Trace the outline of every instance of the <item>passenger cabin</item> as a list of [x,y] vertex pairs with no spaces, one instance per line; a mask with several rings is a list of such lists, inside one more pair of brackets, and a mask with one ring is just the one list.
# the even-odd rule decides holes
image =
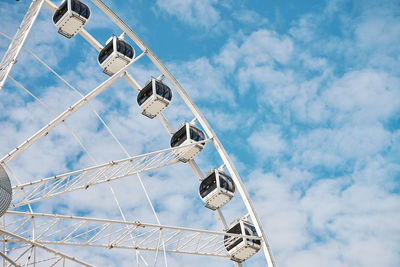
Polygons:
[[68,38],[70,38],[77,34],[87,23],[90,17],[90,10],[88,6],[78,0],[64,0],[60,6],[55,12],[53,16],[53,21],[55,25],[58,29],[58,33]]
[[200,184],[199,190],[199,194],[202,200],[206,203],[206,207],[215,210],[221,207],[231,200],[235,193],[235,186],[231,177],[225,173],[217,169],[213,169],[215,170],[210,171],[206,178],[204,178]]
[[100,52],[98,56],[98,61],[100,65],[103,69],[103,72],[110,76],[111,76],[120,70],[131,62],[135,55],[135,52],[131,45],[119,38],[114,36],[107,41],[105,46]]
[[[240,262],[245,261],[259,251],[261,247],[261,241],[258,239],[246,238],[230,236],[224,236],[224,244],[226,249],[231,257],[232,261]],[[254,225],[247,221],[248,220],[240,219],[234,221],[226,232],[233,234],[237,234],[257,237],[257,233]]]
[[152,77],[146,84],[143,89],[139,93],[137,99],[138,104],[142,110],[142,114],[152,119],[164,110],[169,104],[172,98],[172,94],[171,89],[160,81]]
[[180,127],[178,131],[174,133],[171,139],[170,143],[171,147],[177,147],[191,144],[198,143],[195,145],[190,147],[190,146],[184,149],[177,153],[178,158],[183,162],[187,162],[189,160],[194,158],[197,154],[201,152],[205,145],[205,142],[197,143],[198,142],[205,140],[205,134],[199,129],[195,126],[187,122]]

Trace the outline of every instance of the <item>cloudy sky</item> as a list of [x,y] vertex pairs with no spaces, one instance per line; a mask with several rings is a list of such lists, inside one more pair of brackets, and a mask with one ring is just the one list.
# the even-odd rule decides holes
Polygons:
[[[254,1],[180,0],[105,0],[108,5],[130,25],[178,79],[207,118],[236,165],[251,196],[269,239],[278,266],[400,266],[400,141],[400,45],[400,4],[397,0]],[[127,157],[90,109],[85,107],[66,121],[90,154],[85,153],[66,127],[61,125],[9,164],[14,175],[24,182]],[[42,100],[54,113],[48,111],[10,79],[0,94],[0,154],[5,155],[80,98],[78,94],[66,86],[24,50],[10,75]],[[97,63],[97,52],[80,35],[69,40],[59,34],[51,21],[52,13],[44,7],[25,45],[53,68],[84,95],[107,78]],[[163,224],[218,230],[218,226],[211,211],[203,207],[197,193],[198,182],[188,166],[181,164],[141,176]],[[159,122],[142,116],[136,103],[136,92],[122,79],[109,88],[92,103],[130,154],[135,155],[169,147],[169,137]],[[107,184],[84,192],[79,192],[34,205],[34,211],[105,218],[122,219]],[[136,176],[112,183],[127,219],[135,221],[156,222]],[[31,1],[0,0],[1,33],[13,36]],[[121,31],[87,0],[93,15],[85,28],[103,44],[112,34],[120,35]],[[165,114],[175,129],[185,120],[190,121],[193,117],[174,90],[173,102]],[[128,71],[142,84],[151,76],[157,77],[160,73],[145,59],[134,64]],[[221,161],[209,144],[197,160],[203,172],[220,165]],[[246,214],[238,194],[223,210],[229,222]],[[169,266],[204,266],[204,260],[212,262],[209,258],[177,257],[170,255]],[[104,251],[87,254],[74,251],[90,262],[101,265],[116,259]],[[260,252],[244,266],[264,266],[263,256]],[[4,54],[10,41],[0,35],[0,55]],[[135,255],[127,253],[118,259],[128,266]],[[217,266],[232,266],[230,262],[216,259]],[[18,181],[12,176],[13,186]]]

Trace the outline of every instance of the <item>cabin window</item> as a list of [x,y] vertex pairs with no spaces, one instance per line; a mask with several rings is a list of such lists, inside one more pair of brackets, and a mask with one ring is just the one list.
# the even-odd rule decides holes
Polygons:
[[133,57],[133,50],[131,46],[125,42],[121,40],[117,40],[117,51],[132,59]]
[[205,139],[204,133],[200,130],[195,127],[191,126],[193,127],[190,127],[190,138],[195,141],[201,141]]
[[153,94],[152,89],[152,83],[151,81],[139,92],[137,100],[138,104],[141,105]]
[[200,193],[201,197],[205,197],[210,193],[216,188],[216,179],[215,172],[214,172],[211,174],[203,181],[202,182],[200,186]]
[[171,91],[169,87],[160,82],[156,82],[156,90],[157,94],[166,99],[171,100],[172,96]]
[[186,125],[179,130],[179,131],[174,134],[171,140],[171,147],[176,147],[180,145],[187,139],[186,134]]
[[67,13],[68,9],[67,5],[67,1],[68,0],[64,1],[62,5],[57,9],[53,16],[53,22],[56,23],[60,20],[65,13]]
[[90,12],[89,7],[79,1],[75,0],[71,0],[71,10],[75,12],[81,16],[87,19],[89,18]]
[[229,185],[226,181],[222,176],[219,177],[220,183],[220,187],[225,189],[229,190]]
[[231,192],[234,192],[235,190],[232,178],[224,173],[220,172],[222,173],[219,173],[220,177],[220,183],[221,187],[226,189],[227,190]]
[[113,50],[113,40],[111,40],[101,51],[99,54],[98,59],[100,64],[104,62],[106,58],[107,58],[112,54]]
[[[246,223],[244,224],[245,234],[246,235],[253,236],[257,236],[257,233],[255,227],[252,225],[250,225]],[[250,239],[248,237],[247,241],[250,242],[261,245],[260,240]]]
[[[232,249],[238,245],[239,243],[243,241],[243,238],[227,236],[225,236],[224,239],[225,246],[228,251]],[[238,234],[242,234],[241,229],[240,223],[237,223],[236,225],[227,231],[227,233]]]

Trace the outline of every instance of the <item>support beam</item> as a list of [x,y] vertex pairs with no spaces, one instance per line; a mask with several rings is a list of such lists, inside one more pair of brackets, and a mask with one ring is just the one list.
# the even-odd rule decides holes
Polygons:
[[[195,175],[199,182],[201,182],[204,177],[203,174],[200,169],[196,162],[193,160],[189,160],[188,163],[192,169],[195,174]],[[225,218],[223,215],[221,210],[219,209],[218,209],[214,211],[216,217],[222,229],[225,230],[228,228]]]
[[[225,248],[225,242],[234,242],[242,238],[249,238],[260,241],[260,237],[197,229],[174,226],[151,224],[139,222],[128,222],[119,220],[115,220],[48,214],[30,213],[16,212],[10,211],[6,213],[8,223],[2,227],[8,231],[13,233],[13,237],[25,238],[24,242],[31,234],[35,230],[35,244],[42,244],[83,247],[96,247],[100,248],[156,251],[161,250],[163,245],[160,240],[164,240],[165,248],[167,252],[172,253],[198,255],[228,258],[230,257]],[[7,239],[8,243],[15,243],[19,240]]]
[[[103,47],[98,41],[83,28],[78,33],[87,41],[99,52],[100,52]],[[52,2],[49,0],[44,0],[44,5],[48,8],[53,12],[55,12],[56,11],[58,7]]]
[[124,75],[126,69],[132,64],[141,58],[145,53],[143,53],[137,57],[133,60],[126,66],[120,70],[101,84],[96,88],[77,102],[71,106],[47,125],[33,135],[1,159],[0,162],[1,165],[5,165],[14,158],[27,149],[36,142],[46,135],[53,129],[86,104],[92,100],[104,91],[116,81]]
[[89,264],[74,257],[69,256],[56,250],[50,248],[40,243],[23,237],[12,232],[7,231],[1,228],[0,233],[6,236],[12,237],[13,239],[14,240],[8,239],[8,242],[16,241],[31,245],[31,246],[40,248],[50,253],[61,257],[82,265],[90,267],[93,266]]
[[12,259],[2,252],[0,250],[0,256],[4,258],[6,260],[11,264],[16,267],[20,267],[21,265],[12,260]]
[[246,207],[250,214],[250,216],[259,236],[263,237],[262,244],[263,250],[269,267],[276,267],[275,261],[265,233],[261,226],[261,222],[257,214],[256,214],[254,206],[244,185],[240,178],[239,174],[226,151],[210,126],[208,122],[195,104],[181,85],[167,68],[154,53],[127,24],[123,21],[101,0],[90,0],[99,8],[125,32],[143,51],[147,51],[147,56],[165,76],[175,88],[205,131],[209,137],[213,139],[213,143],[216,149],[227,168],[243,200]]
[[19,27],[17,32],[14,37],[9,47],[0,64],[0,90],[2,89],[12,68],[17,61],[18,56],[24,44],[26,39],[29,34],[36,19],[40,11],[43,4],[43,0],[33,0],[24,18]]
[[[13,191],[12,202],[9,208],[15,208],[75,191],[87,189],[94,186],[140,173],[171,165],[180,162],[177,155],[187,150],[196,145],[196,143],[178,147],[166,149],[129,158],[75,171],[48,178],[42,179],[24,184],[18,185],[13,187]],[[209,139],[204,142],[211,141]]]
[[[204,117],[179,83],[175,78],[156,56],[132,30],[110,9],[100,0],[92,0],[96,5],[106,13],[141,49],[146,52],[149,58],[159,69],[176,89],[197,119],[209,137],[213,139],[213,144],[220,155],[232,177],[245,204],[249,212],[251,218],[256,228],[258,235],[263,238],[263,242],[262,242],[265,255],[269,266],[276,266],[265,234],[261,226],[260,220],[255,212],[253,205],[237,171],[231,161],[227,153]],[[93,39],[86,31],[87,35],[83,37],[94,46],[98,50],[102,48],[101,44],[93,42]],[[5,164],[19,153],[12,151],[11,154],[0,160],[0,164]],[[35,142],[38,140],[32,140],[28,139],[26,142],[31,141]],[[85,31],[81,32],[85,35]],[[15,150],[19,150],[18,146]]]

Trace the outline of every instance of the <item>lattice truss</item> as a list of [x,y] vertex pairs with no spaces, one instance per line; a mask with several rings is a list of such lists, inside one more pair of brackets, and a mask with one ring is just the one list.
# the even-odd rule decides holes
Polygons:
[[[55,245],[78,246],[93,247],[113,249],[127,249],[151,251],[161,251],[165,247],[166,252],[222,257],[229,257],[226,251],[224,242],[228,244],[242,238],[251,238],[248,236],[211,231],[169,226],[163,226],[138,222],[127,222],[115,220],[98,219],[83,217],[64,216],[49,214],[44,214],[28,213],[9,211],[5,216],[2,227],[8,232],[3,232],[2,242],[3,247],[2,251],[6,251],[9,256],[19,253],[13,253],[23,247],[28,252],[27,247],[31,247],[35,245],[30,243],[20,246],[19,244],[28,240],[41,245]],[[262,238],[251,236],[252,240],[258,240]]]
[[33,1],[20,26],[1,63],[0,64],[0,89],[3,87],[6,80],[8,74],[11,70],[12,66],[16,63],[18,55],[31,29],[33,24],[36,19],[43,4],[43,0],[39,0],[37,1]]
[[[7,167],[8,163],[55,128],[83,106],[88,104],[106,89],[119,79],[124,78],[138,92],[142,88],[126,69],[144,56],[148,57],[168,80],[181,96],[205,131],[209,139],[200,143],[212,142],[231,175],[257,230],[258,237],[186,228],[134,222],[55,215],[50,214],[24,213],[11,210],[36,202],[78,190],[86,189],[107,182],[178,163],[181,155],[198,144],[194,143],[189,145],[166,149],[103,164],[38,180],[28,179],[29,183],[16,185],[12,189],[12,202],[9,210],[0,220],[0,255],[3,259],[3,266],[27,266],[32,264],[40,266],[49,266],[64,265],[69,261],[82,265],[91,265],[54,249],[54,247],[76,246],[115,249],[125,249],[157,252],[162,250],[166,252],[212,256],[230,258],[224,246],[244,238],[261,241],[268,266],[275,266],[269,246],[247,192],[237,172],[219,141],[203,116],[191,100],[183,88],[156,56],[122,20],[100,0],[91,1],[116,23],[139,47],[142,53],[134,58],[130,63],[103,82],[82,98],[9,153],[0,159],[0,164]],[[0,66],[0,91],[4,84],[31,28],[43,4],[54,12],[57,8],[50,0],[32,0],[32,3]],[[78,33],[99,52],[103,46],[84,29],[83,29]],[[160,113],[157,117],[171,136],[174,131],[164,116]],[[190,159],[189,164],[199,181],[203,177],[195,161]],[[227,229],[227,224],[221,210],[216,210],[215,214],[223,229]],[[47,67],[58,76],[48,65]],[[69,87],[73,88],[62,79]],[[235,266],[241,266],[238,262]]]
[[[18,185],[13,187],[11,208],[23,206],[35,202],[57,196],[74,191],[88,188],[100,184],[143,172],[152,170],[174,164],[179,162],[179,155],[196,145],[196,143],[187,145],[158,151],[129,158],[117,161],[112,161],[108,163],[76,171],[63,174],[48,178],[38,180],[24,184]],[[209,139],[201,142],[201,143],[208,142]]]
[[93,266],[85,262],[43,245],[13,233],[0,229],[0,233],[2,241],[2,246],[0,254],[2,261],[4,267],[9,266],[64,266],[74,262],[75,265],[88,266]]

